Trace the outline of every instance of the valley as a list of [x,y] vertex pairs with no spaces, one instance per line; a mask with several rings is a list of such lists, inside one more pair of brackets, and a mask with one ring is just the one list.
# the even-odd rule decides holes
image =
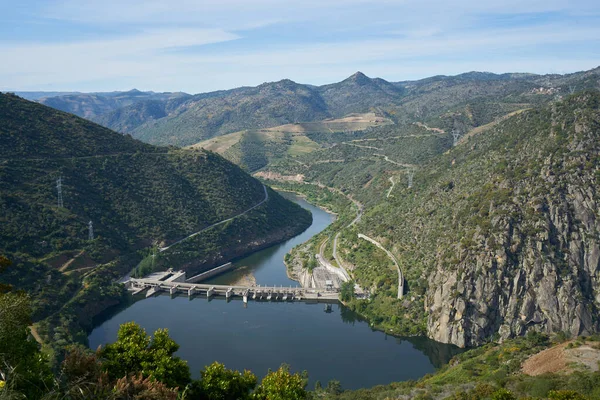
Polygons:
[[[239,370],[250,367],[262,378],[285,361],[298,373],[307,368],[311,382],[339,380],[348,391],[329,392],[316,388],[313,395],[329,399],[406,398],[449,398],[457,392],[487,398],[505,389],[520,395],[548,396],[551,390],[532,390],[542,380],[559,391],[572,386],[591,396],[579,380],[598,382],[599,372],[582,364],[564,373],[538,378],[531,365],[570,346],[583,358],[593,357],[598,332],[600,245],[597,189],[600,177],[600,69],[562,75],[468,73],[395,83],[357,73],[340,82],[321,86],[303,85],[289,80],[202,94],[137,92],[75,93],[45,97],[31,93],[39,102],[88,118],[84,119],[8,94],[0,94],[0,129],[4,150],[0,157],[1,207],[0,249],[13,263],[0,274],[2,282],[29,293],[35,333],[52,360],[64,359],[67,346],[87,343],[93,348],[117,340],[118,326],[133,318],[145,329],[169,328],[195,372],[215,359]],[[240,302],[161,295],[137,302],[117,280],[127,274],[138,278],[171,267],[194,275],[231,261],[234,270],[210,279],[207,284],[255,288],[259,285],[297,286],[319,290],[331,285],[343,303],[332,307],[279,301]],[[61,178],[64,203],[57,201],[56,180]],[[359,373],[352,363],[369,365],[372,371]],[[330,363],[316,355],[329,352]]]

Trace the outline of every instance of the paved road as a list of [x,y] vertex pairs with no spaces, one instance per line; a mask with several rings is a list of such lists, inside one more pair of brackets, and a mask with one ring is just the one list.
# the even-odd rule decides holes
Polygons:
[[265,185],[263,185],[264,192],[265,196],[263,200],[258,203],[250,208],[239,214],[206,227],[201,230],[190,235],[184,238],[177,241],[166,247],[160,248],[159,252],[163,252],[180,243],[186,240],[202,233],[212,228],[230,221],[234,219],[244,215],[258,207],[264,203],[268,201],[269,198],[267,189]]
[[385,252],[388,256],[393,262],[396,267],[398,274],[398,299],[402,299],[404,288],[404,283],[403,274],[394,255],[389,251],[383,247],[380,243],[369,237],[363,234],[358,233],[358,237],[366,240],[370,242]]

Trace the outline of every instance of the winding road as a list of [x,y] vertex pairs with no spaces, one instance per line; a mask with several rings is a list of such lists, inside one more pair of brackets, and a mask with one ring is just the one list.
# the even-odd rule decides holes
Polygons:
[[255,205],[241,213],[229,218],[213,224],[207,227],[203,228],[203,229],[175,242],[168,246],[159,249],[160,252],[163,252],[180,243],[184,241],[200,234],[212,228],[230,221],[234,219],[244,215],[258,207],[268,201],[269,197],[267,187],[263,184],[264,193],[265,195],[264,199]]
[[363,234],[358,233],[358,237],[366,240],[370,242],[385,252],[392,261],[396,267],[398,274],[398,293],[397,298],[400,299],[403,297],[404,287],[404,281],[403,274],[395,257],[392,253],[383,247],[380,243],[369,237]]

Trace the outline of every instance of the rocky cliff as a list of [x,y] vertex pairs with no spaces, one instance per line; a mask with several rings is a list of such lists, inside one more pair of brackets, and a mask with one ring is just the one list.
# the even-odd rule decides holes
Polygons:
[[[482,168],[479,173],[491,180],[482,190],[467,190],[468,181],[460,182],[451,190],[461,192],[473,201],[455,203],[453,225],[471,228],[461,230],[460,244],[452,245],[451,241],[442,239],[438,242],[436,266],[429,278],[425,306],[428,314],[427,335],[438,341],[457,344],[462,347],[477,345],[498,334],[502,340],[532,330],[547,332],[564,331],[573,335],[587,334],[598,330],[598,306],[600,302],[600,233],[598,185],[599,181],[600,140],[599,95],[590,93],[572,98],[561,104],[517,118],[489,133],[490,137],[462,144],[475,153],[497,153],[490,158],[506,160],[490,169]],[[448,263],[443,248],[451,247],[454,263]],[[465,159],[457,169],[474,166]],[[455,178],[461,177],[460,172],[452,172]]]

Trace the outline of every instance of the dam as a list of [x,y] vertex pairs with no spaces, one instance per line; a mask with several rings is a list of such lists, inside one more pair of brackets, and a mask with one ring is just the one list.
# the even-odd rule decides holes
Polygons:
[[[194,296],[203,296],[209,298],[213,296],[222,296],[227,299],[240,298],[246,303],[250,300],[285,301],[299,301],[331,303],[340,301],[338,290],[332,287],[325,289],[309,289],[296,286],[292,287],[278,286],[240,286],[208,284],[190,282],[194,277],[186,280],[184,271],[169,271],[163,273],[153,274],[145,278],[131,278],[125,282],[125,286],[135,295],[146,291],[146,298],[162,292],[167,292],[171,295],[182,293],[190,298]],[[227,264],[216,268],[222,270]]]

